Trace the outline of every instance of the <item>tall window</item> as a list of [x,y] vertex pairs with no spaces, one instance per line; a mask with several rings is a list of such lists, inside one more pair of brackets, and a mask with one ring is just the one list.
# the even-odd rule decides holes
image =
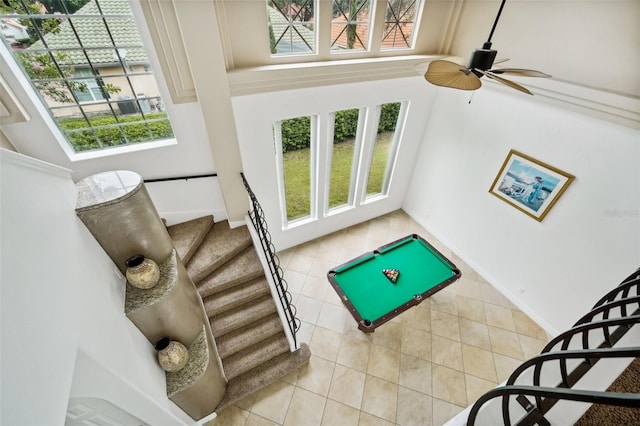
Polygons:
[[127,0],[8,0],[0,3],[0,17],[3,43],[9,48],[60,129],[75,152],[80,152],[173,138],[173,131],[167,115],[144,47]]
[[315,0],[267,0],[267,8],[269,23],[269,33],[271,49],[271,53],[281,55],[315,53],[315,9],[314,4]]
[[[327,120],[322,119],[324,115],[295,117],[274,122],[273,131],[283,227],[286,228],[294,222],[305,223],[374,202],[388,195],[389,187],[394,171],[395,160],[400,143],[402,124],[408,108],[408,102],[394,102],[376,106],[346,109],[327,113]],[[327,126],[327,132],[318,131],[320,125]]]
[[357,162],[354,162],[354,154],[357,150],[361,136],[359,131],[359,117],[360,113],[359,109],[351,109],[334,112],[333,116],[333,142],[331,145],[331,163],[329,193],[329,208],[339,207],[353,202],[353,195],[355,187],[355,176],[357,172]]
[[396,130],[399,119],[401,106],[401,102],[381,104],[377,132],[373,147],[373,152],[367,181],[366,196],[385,193],[388,187],[389,180],[396,147],[394,143],[397,139]]
[[274,123],[274,139],[277,146],[276,150],[280,170],[282,190],[286,215],[285,223],[310,216],[312,211],[312,193],[313,189],[312,180],[314,174],[312,149],[313,145],[312,117],[305,116],[284,120]]

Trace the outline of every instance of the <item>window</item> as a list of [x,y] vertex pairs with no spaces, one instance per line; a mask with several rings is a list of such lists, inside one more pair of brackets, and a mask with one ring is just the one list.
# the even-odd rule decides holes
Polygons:
[[357,161],[353,160],[358,157],[353,154],[359,151],[359,147],[362,134],[359,117],[360,113],[360,109],[351,109],[334,112],[333,116],[333,142],[331,145],[331,163],[328,206],[330,209],[353,203],[353,196],[355,188],[355,178],[357,171]]
[[379,114],[377,130],[373,144],[373,149],[367,182],[366,195],[368,196],[386,193],[388,187],[393,161],[397,147],[396,141],[400,138],[396,133],[397,125],[399,121],[401,106],[401,102],[383,104],[379,108]]
[[369,34],[370,0],[333,0],[333,16],[331,30],[331,50],[367,50],[368,46]]
[[[276,155],[276,166],[280,198],[280,207],[283,229],[337,214],[385,198],[388,194],[401,137],[401,133],[409,102],[393,102],[378,105],[340,110],[323,114],[285,119],[273,123],[273,138]],[[326,126],[327,132],[317,130]]]
[[[127,0],[8,0],[0,4],[0,20],[6,24],[2,26],[2,40],[13,55],[75,153],[172,138],[173,132],[168,116],[163,110],[163,103],[133,16]],[[5,28],[13,28],[11,34]]]
[[381,49],[410,48],[413,43],[414,29],[418,6],[418,0],[388,0],[387,5]]
[[284,224],[310,216],[312,211],[312,193],[313,189],[312,180],[314,176],[312,164],[314,159],[312,154],[315,143],[312,128],[313,121],[311,116],[305,116],[284,120],[274,123],[274,140],[276,144],[276,151],[283,197],[285,217],[283,221]]
[[[314,5],[314,0],[267,0],[268,24],[272,57],[298,54],[316,54],[324,58],[328,53],[361,52],[377,55],[381,52],[414,48],[418,18],[424,4],[424,0],[345,0],[319,1]],[[318,18],[331,13],[331,25],[322,25]],[[316,27],[319,32],[317,36],[319,46],[328,46],[328,51],[317,51],[315,42],[316,38]],[[375,13],[376,8],[385,7],[385,14]],[[378,40],[372,40],[372,34],[378,34]]]
[[[105,99],[109,96],[103,91],[104,83],[101,78],[91,78],[89,79],[80,79],[76,80],[79,84],[77,88],[73,88],[73,93],[78,102],[98,101],[99,100]],[[91,70],[75,70],[73,76],[76,78],[87,76],[94,77]]]
[[315,12],[314,0],[267,0],[267,6],[269,25],[269,33],[271,49],[271,53],[279,55],[315,53],[314,10]]

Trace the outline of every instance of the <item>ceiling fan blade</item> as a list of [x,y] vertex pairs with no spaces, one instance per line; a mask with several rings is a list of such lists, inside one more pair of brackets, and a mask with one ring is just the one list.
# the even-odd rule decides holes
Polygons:
[[529,90],[522,86],[516,83],[498,76],[486,71],[478,70],[480,69],[475,69],[489,78],[497,81],[503,84],[520,91],[529,95],[533,95]]
[[[428,61],[421,62],[413,66],[413,69],[420,74],[424,75],[429,65],[434,60],[426,60]],[[465,60],[464,58],[455,56],[448,56],[450,57],[445,57],[436,60],[444,60],[456,63],[460,65],[460,66],[464,66]]]
[[429,82],[435,85],[463,90],[475,90],[481,87],[481,81],[476,75],[471,72],[464,72],[468,70],[460,65],[453,62],[442,60],[438,60],[430,63],[424,78]]
[[498,58],[494,60],[493,65],[503,63],[508,61],[510,59],[508,58]]
[[543,77],[547,78],[552,76],[540,71],[527,69],[511,68],[500,68],[498,69],[492,69],[488,71],[494,74],[506,74],[519,76],[534,77]]

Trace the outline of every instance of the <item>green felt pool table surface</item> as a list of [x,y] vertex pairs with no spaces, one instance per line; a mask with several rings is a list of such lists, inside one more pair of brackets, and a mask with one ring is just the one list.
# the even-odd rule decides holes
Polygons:
[[[425,298],[461,277],[460,272],[452,263],[421,237],[414,234],[388,244],[332,269],[328,275],[330,282],[354,317],[359,322],[373,323],[373,329],[407,309],[419,303]],[[399,275],[395,284],[383,273],[383,269],[399,269]]]

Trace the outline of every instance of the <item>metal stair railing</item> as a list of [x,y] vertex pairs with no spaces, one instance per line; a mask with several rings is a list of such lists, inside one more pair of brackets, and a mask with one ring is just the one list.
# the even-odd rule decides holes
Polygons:
[[[640,323],[640,268],[600,299],[589,312],[579,319],[573,327],[550,341],[541,351],[541,355],[528,360],[515,370],[505,385],[488,392],[475,403],[468,418],[467,425],[472,426],[482,406],[492,399],[502,396],[502,415],[505,426],[511,424],[509,410],[509,396],[517,394],[516,400],[527,412],[516,424],[521,426],[538,424],[542,426],[551,425],[543,416],[560,400],[570,400],[636,407],[640,407],[640,394],[629,398],[627,394],[616,395],[610,392],[580,391],[571,389],[601,358],[640,357],[640,347],[626,348],[612,348],[634,325]],[[540,387],[543,363],[554,360],[559,362],[561,381],[555,388]],[[534,365],[533,386],[513,385],[523,372],[527,370]],[[602,330],[603,340],[595,349],[590,347],[589,336],[593,330]],[[575,336],[581,336],[581,350],[570,350],[569,346]],[[569,373],[567,367],[568,359],[584,359]],[[525,395],[532,396],[536,399],[534,405]],[[633,312],[629,312],[633,305],[639,306]],[[635,296],[630,295],[635,288]],[[559,350],[551,352],[559,345]],[[567,397],[575,393],[577,397]],[[610,318],[613,313],[616,317]]]
[[[584,402],[588,403],[613,405],[623,407],[637,408],[640,403],[637,394],[626,393],[604,392],[585,390],[567,389],[548,387],[526,386],[514,385],[512,386],[498,387],[486,393],[478,399],[472,408],[469,414],[467,425],[474,425],[480,409],[484,404],[494,398],[513,395],[528,395],[536,397],[543,397],[566,400]],[[549,422],[540,422],[541,425],[550,425]],[[504,422],[505,426],[510,425]]]
[[[505,386],[514,386],[516,381],[524,372],[533,367],[533,387],[541,387],[541,376],[543,365],[552,361],[559,361],[559,365],[562,379],[562,383],[555,388],[569,389],[573,386],[567,384],[571,380],[566,374],[566,369],[562,369],[568,359],[573,359],[594,360],[586,363],[591,366],[601,359],[620,358],[634,358],[640,356],[640,346],[627,348],[615,349],[610,348],[602,349],[565,350],[563,351],[546,353],[539,355],[526,361],[515,370],[506,382]],[[508,396],[503,396],[502,405],[502,413],[505,424],[510,425],[509,400]],[[528,414],[533,411],[534,407],[529,405],[527,414],[535,422],[544,424],[542,413]],[[537,406],[540,408],[543,395],[535,395]],[[640,406],[640,395],[635,393],[636,406]],[[555,397],[553,400],[558,401]],[[521,421],[527,417],[526,415]]]
[[279,301],[284,311],[289,329],[293,338],[293,344],[297,349],[296,333],[299,329],[301,325],[301,321],[296,317],[296,307],[291,303],[292,299],[291,293],[288,290],[288,285],[286,281],[283,277],[283,272],[279,263],[279,259],[275,252],[275,248],[271,240],[271,236],[268,230],[264,212],[255,195],[247,181],[243,173],[240,173],[251,203],[251,208],[248,213],[254,228],[258,235],[262,249],[267,261],[268,267],[277,291]]

